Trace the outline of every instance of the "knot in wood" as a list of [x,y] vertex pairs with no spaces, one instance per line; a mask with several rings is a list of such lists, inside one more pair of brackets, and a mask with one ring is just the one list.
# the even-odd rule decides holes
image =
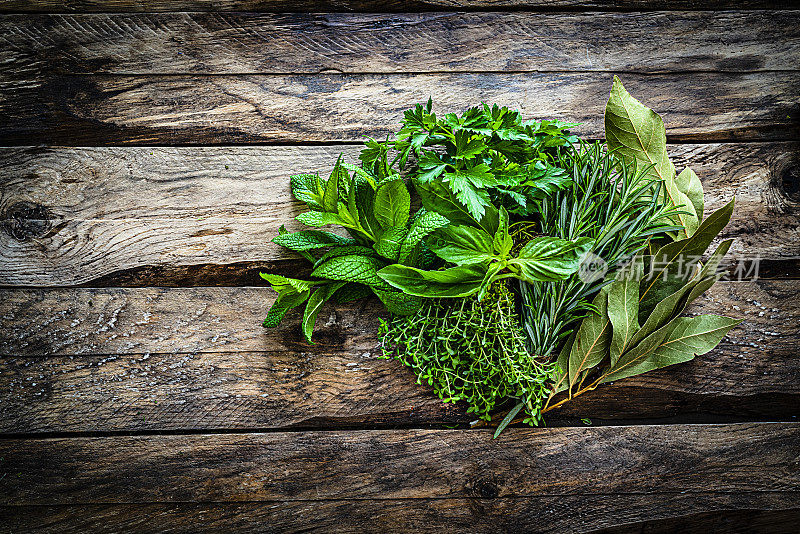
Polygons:
[[493,482],[489,481],[480,480],[476,481],[473,487],[473,491],[477,496],[488,499],[493,499],[499,496],[500,491],[497,485]]
[[800,161],[796,161],[784,168],[780,173],[779,179],[780,181],[780,188],[786,198],[793,202],[800,202]]
[[32,202],[25,201],[21,201],[8,206],[2,213],[0,217],[2,224],[3,231],[11,237],[20,241],[25,241],[30,239],[45,236],[52,226],[51,215],[46,207]]

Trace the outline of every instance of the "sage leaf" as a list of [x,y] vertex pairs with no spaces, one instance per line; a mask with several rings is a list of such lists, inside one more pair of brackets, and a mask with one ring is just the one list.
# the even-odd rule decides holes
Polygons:
[[671,365],[688,361],[699,355],[705,354],[715,347],[729,330],[742,321],[715,315],[701,315],[696,317],[678,317],[646,338],[642,343],[623,355],[603,378],[602,382],[614,381]]
[[614,76],[613,85],[605,113],[605,130],[608,147],[626,161],[634,161],[642,167],[647,168],[650,176],[663,182],[666,199],[679,210],[674,219],[684,227],[682,235],[691,236],[699,226],[699,218],[694,205],[686,194],[679,189],[676,183],[676,170],[666,153],[666,135],[663,121],[659,115],[639,102],[626,91],[618,77]]

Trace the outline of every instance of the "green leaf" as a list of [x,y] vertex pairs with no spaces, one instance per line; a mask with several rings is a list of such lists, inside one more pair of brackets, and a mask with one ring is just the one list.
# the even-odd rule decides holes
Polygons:
[[696,214],[700,220],[702,220],[704,211],[704,193],[702,184],[699,178],[693,170],[687,167],[676,177],[676,183],[678,190],[685,194],[692,204]]
[[518,277],[526,282],[543,281],[557,281],[566,278],[578,270],[581,256],[588,251],[590,244],[589,240],[582,239],[577,241],[573,241],[552,237],[545,236],[532,239],[520,250],[518,257],[509,261],[509,266],[515,266],[518,270]]
[[409,230],[404,227],[395,227],[388,229],[382,233],[378,241],[374,246],[375,251],[380,255],[394,262],[398,260],[402,244]]
[[395,179],[386,179],[378,184],[375,195],[374,206],[373,210],[375,218],[383,229],[395,227],[404,227],[409,219],[410,203],[410,195],[406,186],[399,176]]
[[276,291],[280,294],[295,292],[300,292],[308,290],[319,282],[308,281],[290,278],[274,274],[260,273],[260,277],[267,281],[272,287]]
[[377,271],[385,266],[386,262],[382,259],[360,255],[346,255],[332,258],[316,267],[312,273],[312,276],[327,279],[361,283],[371,286],[383,287],[385,284],[382,279],[378,276]]
[[280,293],[269,310],[267,315],[262,324],[265,327],[272,328],[277,327],[284,317],[288,310],[298,306],[305,302],[309,297],[311,291],[308,290],[297,292],[295,291]]
[[604,377],[602,382],[614,381],[678,363],[688,361],[713,349],[730,329],[742,321],[715,315],[702,315],[695,317],[678,317],[648,337],[628,352],[624,354]]
[[468,296],[478,291],[486,273],[488,265],[477,265],[473,264],[455,267],[438,271],[427,271],[402,265],[390,265],[378,271],[378,275],[390,285],[408,294],[422,297],[441,298],[451,298]]
[[417,296],[409,295],[401,291],[393,290],[384,290],[372,287],[372,291],[376,294],[386,307],[389,312],[395,315],[413,315],[419,311],[423,303],[423,298]]
[[703,221],[697,231],[688,238],[670,243],[657,250],[653,256],[650,270],[644,278],[640,287],[640,316],[648,314],[655,306],[659,302],[676,291],[686,283],[686,266],[700,259],[714,239],[728,223],[733,212],[734,200],[713,213]]
[[298,200],[307,204],[311,209],[322,210],[323,198],[325,188],[325,181],[315,174],[298,174],[290,177],[291,190],[294,197]]
[[579,328],[569,356],[569,382],[570,388],[577,383],[580,374],[598,365],[608,355],[611,338],[611,327],[607,317],[608,296],[606,288],[602,288],[591,304],[593,308],[582,321]]
[[498,211],[492,205],[486,206],[483,218],[475,218],[470,212],[455,196],[448,188],[441,183],[436,181],[425,184],[420,183],[415,180],[414,185],[427,212],[435,212],[445,217],[454,224],[473,226],[482,228],[492,235],[497,231]]
[[351,282],[348,282],[334,294],[333,298],[337,303],[342,304],[361,299],[371,294],[370,287],[365,285]]
[[432,234],[432,238],[427,242],[432,251],[438,256],[444,260],[457,265],[462,265],[486,262],[494,257],[492,237],[482,229],[469,226],[452,225],[437,230]]
[[486,206],[490,204],[488,194],[486,190],[475,185],[469,175],[464,172],[460,171],[455,173],[445,173],[444,180],[455,193],[456,197],[461,204],[466,207],[471,216],[479,221],[484,215]]
[[663,181],[665,194],[671,206],[677,207],[680,211],[675,217],[675,221],[684,227],[683,235],[690,236],[698,229],[699,221],[694,205],[687,195],[679,189],[676,183],[676,172],[674,166],[667,156],[665,127],[659,115],[639,102],[626,91],[618,77],[614,76],[613,85],[605,113],[605,130],[608,147],[626,161],[635,162],[640,166],[648,169],[647,174],[652,177]]
[[501,206],[499,212],[499,220],[498,229],[494,236],[492,241],[493,249],[496,255],[501,258],[506,258],[513,247],[513,240],[509,233],[509,219],[508,214],[505,208]]
[[557,368],[561,371],[554,377],[554,381],[552,389],[553,394],[566,390],[569,386],[569,362],[572,349],[577,332],[573,332],[562,347],[556,361]]
[[346,170],[341,165],[342,156],[340,155],[335,165],[331,175],[327,182],[324,193],[323,200],[323,207],[326,212],[331,213],[339,213],[338,205],[340,194],[340,181],[344,182],[348,181],[349,176]]
[[412,223],[410,229],[401,246],[398,263],[406,264],[406,262],[409,258],[417,245],[434,230],[445,227],[451,222],[448,219],[435,212],[426,212],[417,217]]
[[333,248],[327,252],[314,263],[314,268],[335,257],[354,255],[359,255],[364,256],[375,257],[376,255],[375,251],[371,248],[360,245],[347,245]]
[[641,278],[641,259],[637,259],[636,263],[638,268],[620,270],[616,280],[608,286],[608,296],[607,315],[612,327],[612,336],[610,346],[610,360],[612,365],[618,360],[619,356],[629,348],[629,344],[632,338],[640,328],[638,321],[639,299],[639,286]]
[[292,233],[281,234],[272,239],[272,242],[297,252],[322,248],[330,246],[356,244],[354,240],[337,235],[330,232],[317,230],[305,230]]
[[380,226],[374,214],[375,185],[371,182],[356,175],[353,186],[356,192],[355,202],[358,210],[358,219],[361,225],[370,235],[375,236],[380,233]]
[[504,429],[512,422],[514,418],[521,410],[524,406],[525,402],[519,402],[511,409],[498,426],[493,436],[493,439],[497,439]]
[[318,314],[323,304],[339,289],[346,284],[344,282],[338,282],[336,283],[328,284],[318,288],[312,293],[307,303],[302,320],[302,329],[305,337],[309,344],[314,344],[312,339],[313,328]]
[[338,214],[318,211],[308,211],[297,216],[296,220],[308,226],[316,226],[314,227],[324,226],[332,224],[342,224],[342,220]]

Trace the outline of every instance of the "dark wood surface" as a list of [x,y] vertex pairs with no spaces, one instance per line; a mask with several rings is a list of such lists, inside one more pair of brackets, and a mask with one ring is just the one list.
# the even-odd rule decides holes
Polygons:
[[[0,532],[795,532],[800,519],[800,234],[800,15],[798,2],[583,0],[389,1],[137,0],[0,0],[0,352]],[[688,311],[721,313],[744,320],[711,352],[690,362],[605,386],[554,411],[545,428],[511,428],[494,442],[489,429],[470,429],[464,405],[443,404],[398,361],[380,359],[376,319],[384,313],[374,300],[323,309],[314,346],[303,342],[295,316],[273,331],[259,325],[275,294],[260,283],[257,272],[303,273],[302,262],[269,243],[279,226],[301,210],[289,197],[288,174],[329,170],[339,153],[354,162],[363,135],[381,136],[395,129],[404,108],[432,96],[440,111],[456,111],[483,99],[521,108],[528,119],[553,117],[583,122],[579,134],[602,137],[602,110],[615,72],[633,94],[663,114],[676,167],[691,165],[704,183],[708,210],[737,198],[736,212],[723,237],[735,239],[727,272],[760,260],[759,280],[720,282]]]

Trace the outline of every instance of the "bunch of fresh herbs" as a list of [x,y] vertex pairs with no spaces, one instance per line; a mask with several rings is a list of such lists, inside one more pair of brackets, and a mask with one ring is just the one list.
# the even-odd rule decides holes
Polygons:
[[[338,160],[328,180],[311,173],[291,177],[292,194],[310,209],[296,219],[311,228],[338,224],[345,234],[316,229],[280,233],[273,241],[305,257],[314,266],[309,280],[261,274],[279,294],[263,325],[276,327],[289,309],[305,304],[302,326],[309,343],[317,314],[327,299],[343,302],[375,293],[392,315],[379,328],[385,357],[397,357],[446,402],[464,401],[483,420],[489,420],[501,406],[510,406],[497,431],[518,420],[539,425],[542,414],[602,384],[691,359],[712,349],[737,321],[717,316],[680,317],[688,305],[719,279],[717,268],[731,242],[722,242],[704,264],[697,261],[731,217],[733,202],[703,220],[703,191],[698,176],[688,168],[678,174],[668,157],[662,118],[629,95],[616,76],[606,111],[606,144],[581,141],[567,130],[573,125],[553,121],[523,122],[519,112],[485,104],[458,114],[434,115],[431,100],[406,112],[400,132],[383,142],[367,139],[357,167]],[[415,191],[422,207],[413,213],[411,191]]]

